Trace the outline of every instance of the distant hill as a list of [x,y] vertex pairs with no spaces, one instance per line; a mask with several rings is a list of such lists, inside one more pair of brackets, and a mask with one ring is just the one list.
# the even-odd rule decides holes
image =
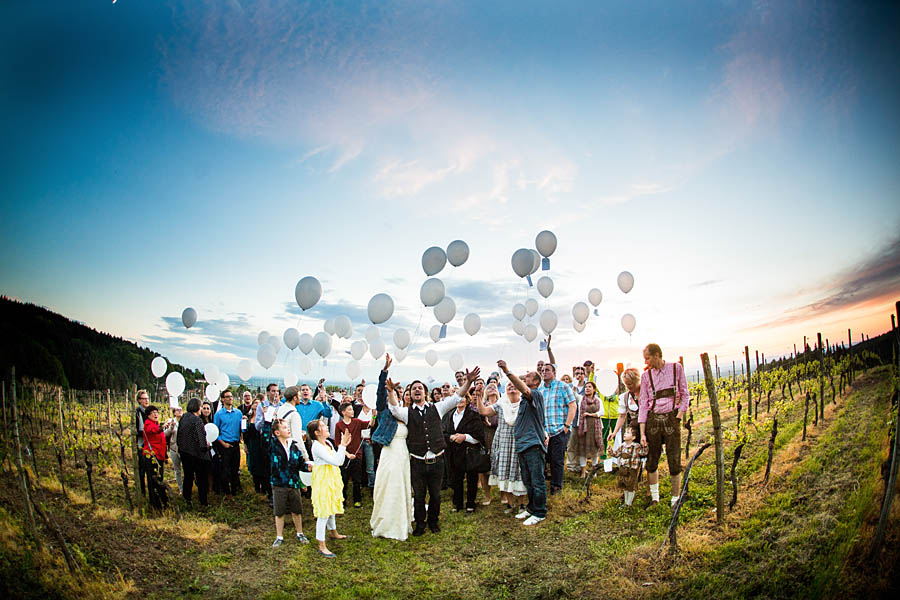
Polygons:
[[[158,354],[124,339],[100,332],[36,305],[16,301],[0,296],[0,378],[8,379],[12,365],[16,367],[17,377],[30,377],[76,389],[106,389],[123,390],[134,386],[150,388],[156,384],[150,370],[150,362]],[[182,372],[190,390],[194,385],[194,379],[202,379],[202,373],[172,364],[174,368]]]

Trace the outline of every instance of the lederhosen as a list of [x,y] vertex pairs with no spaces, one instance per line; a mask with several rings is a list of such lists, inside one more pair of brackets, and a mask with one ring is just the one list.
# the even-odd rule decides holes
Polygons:
[[639,442],[635,442],[626,456],[626,450],[620,447],[619,453],[620,462],[617,474],[617,483],[619,488],[628,491],[635,491],[637,488],[638,479],[641,468],[641,455],[644,454],[643,449]]
[[[649,409],[646,426],[646,431],[649,450],[649,454],[646,466],[648,473],[656,472],[661,454],[663,443],[666,447],[666,454],[670,475],[675,475],[681,473],[680,450],[680,421],[677,416],[677,403],[678,399],[677,388],[677,370],[673,361],[673,387],[656,391],[651,370],[647,371],[653,395],[652,403]],[[664,413],[655,413],[656,401],[661,398],[672,398],[673,406],[671,411]]]

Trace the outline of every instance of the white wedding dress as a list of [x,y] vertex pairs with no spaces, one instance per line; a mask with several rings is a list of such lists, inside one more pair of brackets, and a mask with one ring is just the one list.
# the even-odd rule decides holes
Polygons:
[[374,504],[370,524],[373,536],[401,540],[406,540],[412,531],[413,507],[411,492],[410,459],[406,441],[408,431],[405,424],[398,422],[397,430],[390,445],[382,449],[374,485],[373,496]]

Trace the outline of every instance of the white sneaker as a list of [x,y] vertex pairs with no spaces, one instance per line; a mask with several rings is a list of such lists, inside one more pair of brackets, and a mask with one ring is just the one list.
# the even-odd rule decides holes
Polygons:
[[516,520],[517,519],[526,519],[532,516],[526,509],[515,515]]
[[679,497],[672,497],[671,500],[671,507],[675,508],[674,507],[677,503],[679,499]]
[[544,520],[544,518],[532,515],[522,523],[525,526],[529,526],[534,525]]

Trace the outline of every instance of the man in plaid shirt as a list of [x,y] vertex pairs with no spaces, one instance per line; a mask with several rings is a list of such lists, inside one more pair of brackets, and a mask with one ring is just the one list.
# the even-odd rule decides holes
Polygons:
[[576,413],[576,399],[574,391],[569,384],[556,379],[556,367],[554,357],[550,348],[550,339],[548,335],[547,344],[547,349],[551,362],[544,364],[542,374],[543,384],[538,388],[544,399],[545,421],[546,432],[549,437],[548,451],[551,475],[550,495],[554,495],[562,489],[565,455],[572,424]]

